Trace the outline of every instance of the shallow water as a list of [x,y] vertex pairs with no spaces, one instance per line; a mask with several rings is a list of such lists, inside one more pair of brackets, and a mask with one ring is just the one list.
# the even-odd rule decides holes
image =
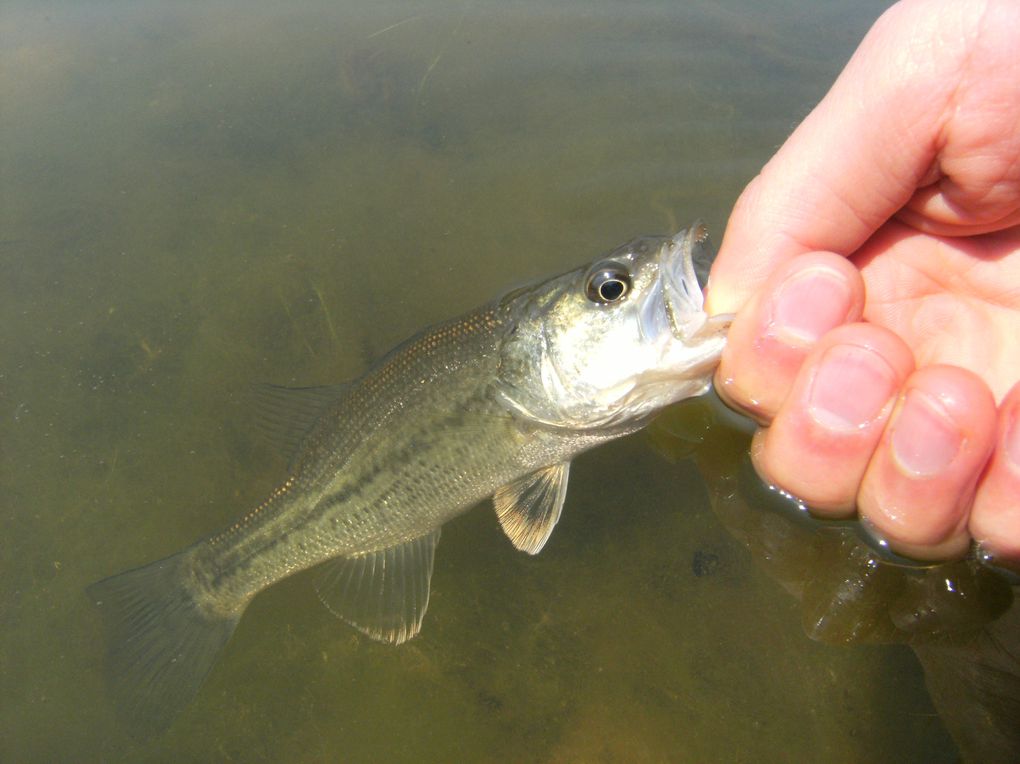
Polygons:
[[117,2],[13,3],[0,12],[0,190],[0,517],[2,521],[0,760],[460,761],[955,760],[955,748],[929,701],[914,655],[904,646],[832,647],[806,638],[797,601],[763,572],[716,518],[694,462],[665,460],[642,434],[587,454],[576,462],[563,519],[539,558],[514,553],[488,508],[475,510],[444,529],[423,633],[400,649],[370,643],[323,609],[303,574],[258,596],[198,698],[162,740],[138,744],[118,724],[103,687],[99,625],[82,589],[93,580],[176,551],[256,503],[283,474],[284,465],[253,438],[243,393],[251,380],[318,385],[351,377],[400,339],[429,323],[471,308],[513,285],[580,263],[636,234],[671,232],[700,216],[718,236],[736,195],[827,87],[884,3],[804,0],[599,3],[246,3],[226,0],[200,5]]

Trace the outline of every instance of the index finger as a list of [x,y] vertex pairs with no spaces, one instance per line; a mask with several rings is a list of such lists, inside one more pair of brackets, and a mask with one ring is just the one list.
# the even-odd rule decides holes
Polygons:
[[736,312],[780,263],[805,252],[823,250],[849,256],[911,199],[918,187],[939,180],[940,169],[935,162],[947,136],[942,133],[951,119],[975,37],[987,19],[988,2],[941,0],[937,2],[904,2],[890,8],[873,26],[830,91],[738,198],[712,270],[707,305],[710,313]]

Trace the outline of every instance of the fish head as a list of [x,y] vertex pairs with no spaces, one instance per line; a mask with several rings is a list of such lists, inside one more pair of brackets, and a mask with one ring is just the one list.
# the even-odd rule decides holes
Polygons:
[[603,429],[642,422],[664,406],[706,391],[719,359],[732,316],[709,317],[703,310],[703,294],[695,272],[695,263],[704,264],[711,252],[704,225],[697,223],[671,237],[639,237],[584,267],[506,296],[502,302],[512,318],[512,328],[500,351],[499,396],[515,416],[548,426],[580,430]]

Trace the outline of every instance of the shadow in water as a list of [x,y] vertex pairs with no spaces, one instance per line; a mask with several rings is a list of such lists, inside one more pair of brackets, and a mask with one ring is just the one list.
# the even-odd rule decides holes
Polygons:
[[756,564],[800,602],[804,630],[811,639],[830,644],[905,644],[912,648],[923,666],[927,687],[942,719],[965,759],[975,761],[1013,761],[1020,750],[1020,613],[1012,604],[1018,587],[1005,576],[974,558],[922,566],[875,547],[856,521],[823,521],[811,517],[801,503],[765,485],[754,472],[747,447],[754,424],[727,409],[713,393],[683,404],[665,413],[649,429],[655,447],[669,458],[694,458],[706,480],[713,510],[730,533],[749,550]]

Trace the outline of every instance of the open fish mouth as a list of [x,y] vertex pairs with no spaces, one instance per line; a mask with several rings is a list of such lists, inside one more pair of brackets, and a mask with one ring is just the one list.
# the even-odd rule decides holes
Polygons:
[[664,244],[659,255],[659,268],[666,314],[674,337],[686,344],[703,340],[707,337],[725,332],[732,321],[732,314],[709,317],[704,311],[704,297],[697,273],[699,269],[706,275],[714,255],[709,242],[707,229],[701,221],[697,221],[689,227],[682,230]]

